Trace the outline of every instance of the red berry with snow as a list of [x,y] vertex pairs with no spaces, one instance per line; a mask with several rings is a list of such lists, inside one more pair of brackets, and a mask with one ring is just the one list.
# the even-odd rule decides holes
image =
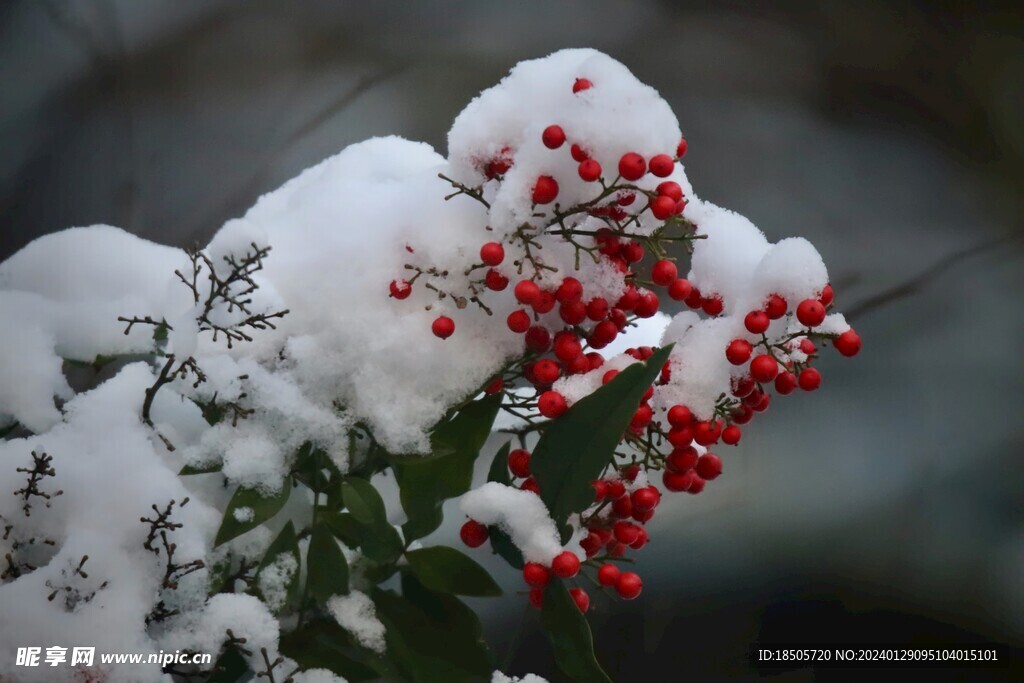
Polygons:
[[566,140],[566,136],[562,128],[557,125],[551,125],[544,129],[542,133],[542,141],[545,146],[550,149],[556,149],[562,146]]
[[542,176],[538,178],[532,192],[532,199],[534,204],[542,205],[552,203],[557,196],[559,191],[559,187],[557,182],[552,176]]
[[485,284],[487,288],[493,291],[502,291],[507,288],[509,282],[508,278],[502,275],[497,271],[493,269],[489,269],[485,276]]
[[681,158],[686,155],[687,149],[687,142],[684,136],[680,141],[677,146],[676,151],[676,157]]
[[567,405],[563,396],[559,393],[552,390],[548,390],[541,394],[538,400],[538,409],[543,416],[552,419],[556,418],[563,414],[567,409]]
[[842,355],[848,357],[853,357],[861,350],[862,344],[861,340],[858,334],[851,328],[837,337],[833,343],[837,351]]
[[399,300],[403,300],[409,297],[412,291],[411,284],[404,280],[392,280],[389,286],[390,296]]
[[623,155],[620,159],[618,167],[620,176],[628,181],[635,181],[640,179],[646,172],[647,168],[646,163],[643,157],[636,153],[631,152]]
[[460,537],[464,544],[471,548],[476,548],[482,545],[488,539],[489,533],[488,528],[484,525],[472,519],[466,522],[460,529]]
[[813,299],[806,299],[801,301],[797,308],[797,318],[803,324],[809,327],[815,327],[821,324],[824,320],[826,316],[826,310],[819,300]]
[[573,143],[570,148],[570,153],[573,159],[578,162],[582,162],[588,159],[589,155],[587,151],[582,147],[579,144]]
[[704,298],[701,304],[701,307],[704,312],[710,316],[716,316],[721,314],[725,308],[722,300],[717,294],[710,297]]
[[571,578],[579,574],[580,562],[575,553],[568,551],[563,551],[552,560],[551,569],[555,576],[562,578]]
[[455,330],[455,324],[453,320],[446,316],[440,316],[433,321],[431,329],[434,335],[441,339],[445,339],[451,336]]
[[593,84],[589,79],[583,78],[577,78],[574,83],[572,90],[573,93],[578,93],[586,90],[591,88]]

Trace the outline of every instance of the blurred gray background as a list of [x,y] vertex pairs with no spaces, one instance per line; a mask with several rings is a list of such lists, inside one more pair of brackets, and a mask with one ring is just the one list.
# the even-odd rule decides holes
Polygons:
[[[646,593],[632,604],[594,599],[592,618],[601,659],[617,681],[752,679],[770,674],[778,681],[839,680],[841,672],[758,672],[747,663],[748,649],[756,640],[1024,645],[1024,361],[1016,344],[1024,338],[1022,220],[1024,173],[1024,13],[1019,2],[691,3],[660,1],[380,2],[233,0],[6,0],[0,8],[0,260],[41,234],[70,226],[110,223],[157,241],[185,246],[206,241],[219,225],[302,169],[365,137],[392,133],[429,142],[443,152],[449,122],[477,91],[496,82],[516,61],[572,46],[592,46],[611,54],[660,91],[676,112],[689,142],[687,172],[701,196],[750,216],[772,239],[803,234],[817,245],[830,269],[840,310],[846,310],[866,343],[858,359],[825,358],[823,387],[816,395],[785,398],[749,427],[739,448],[721,447],[727,473],[698,497],[677,494],[664,502],[651,526],[652,543],[639,554]],[[558,679],[536,618],[516,594],[480,606],[500,661],[513,673],[533,671]],[[1024,672],[1008,667],[970,671],[969,680],[1021,680]],[[963,680],[965,673],[941,667],[927,671],[929,680]],[[520,586],[515,572],[494,566],[512,592]]]

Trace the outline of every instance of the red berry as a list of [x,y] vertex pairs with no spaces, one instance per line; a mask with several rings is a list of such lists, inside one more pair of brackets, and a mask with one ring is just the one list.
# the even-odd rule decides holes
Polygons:
[[703,300],[702,294],[698,288],[691,285],[689,294],[685,297],[684,301],[689,308],[694,309],[701,308]]
[[612,499],[619,499],[625,495],[625,485],[618,479],[606,482],[608,497]]
[[531,456],[529,452],[523,449],[514,449],[508,455],[508,467],[512,474],[518,478],[525,478],[530,476],[530,470],[529,465]]
[[620,206],[627,206],[632,205],[636,198],[636,194],[632,192],[625,192],[620,194],[616,200],[616,203]]
[[723,312],[724,306],[722,299],[716,295],[703,299],[701,306],[703,311],[710,316],[717,316]]
[[705,487],[706,481],[697,474],[694,469],[683,475],[688,477],[690,481],[686,491],[688,494],[695,495],[701,493]]
[[505,255],[502,245],[496,242],[488,242],[481,247],[480,256],[484,264],[491,266],[498,266],[503,260]]
[[745,316],[744,323],[747,330],[754,334],[760,334],[766,331],[770,324],[770,320],[767,314],[762,311],[752,311]]
[[542,176],[538,178],[532,192],[532,203],[541,205],[551,203],[558,196],[559,188],[557,181],[552,176]]
[[803,324],[809,327],[814,327],[821,324],[824,320],[826,316],[826,309],[818,300],[812,299],[805,299],[797,306],[797,318]]
[[734,365],[742,365],[750,358],[754,347],[747,341],[743,339],[734,339],[728,345],[726,349],[726,356],[730,363]]
[[690,445],[673,450],[666,459],[666,463],[669,468],[675,472],[679,473],[683,473],[693,468],[698,461],[699,455],[696,449]]
[[666,196],[659,196],[651,201],[650,208],[653,215],[659,220],[666,220],[676,213],[676,201]]
[[749,406],[741,405],[737,410],[733,412],[733,422],[737,424],[746,424],[753,418],[753,411]]
[[554,294],[542,289],[532,303],[532,307],[537,314],[545,314],[553,310],[556,304],[556,300]]
[[627,263],[634,263],[642,260],[645,252],[643,246],[634,241],[631,241],[622,247],[622,255]]
[[470,519],[461,527],[460,536],[464,544],[471,548],[476,548],[482,545],[487,539],[489,535],[488,527],[474,520]]
[[647,427],[653,417],[653,411],[649,404],[644,403],[639,406],[631,420],[630,426],[636,431],[640,431]]
[[834,299],[834,292],[830,284],[826,284],[821,293],[819,300],[822,305],[827,307],[831,304]]
[[613,500],[612,505],[612,512],[616,515],[623,518],[630,517],[632,513],[632,509],[631,498],[627,495],[621,495]]
[[641,318],[649,318],[654,316],[659,311],[660,303],[658,296],[654,292],[645,290],[640,294],[640,299],[635,307],[634,312]]
[[573,277],[566,277],[562,282],[556,292],[555,296],[559,303],[565,303],[571,301],[577,301],[581,299],[583,292],[583,287],[579,280]]
[[[641,527],[639,535],[637,539],[632,543],[628,546],[634,550],[638,550],[645,546],[649,539],[648,535],[645,529]],[[652,509],[638,514],[634,512],[634,518],[641,522],[645,522],[652,518],[654,514],[654,510]]]
[[596,181],[601,177],[602,169],[599,163],[592,159],[585,159],[578,165],[578,173],[581,179],[587,182],[592,182]]
[[625,311],[634,309],[640,298],[639,292],[633,284],[628,284],[625,291],[616,303],[616,307]]
[[673,283],[678,277],[678,270],[675,263],[666,259],[656,261],[652,269],[652,280],[657,284],[663,286],[667,286]]
[[558,364],[549,359],[545,358],[538,361],[534,366],[533,372],[539,386],[550,386],[553,382],[557,380],[560,375],[560,370]]
[[539,563],[530,562],[525,564],[523,571],[523,576],[526,583],[533,587],[542,587],[549,583],[550,579],[550,573],[548,569]]
[[599,353],[595,351],[590,351],[585,356],[588,361],[590,370],[595,370],[603,366],[604,362],[604,357]]
[[578,144],[575,143],[571,145],[570,152],[573,159],[578,162],[583,162],[589,158],[589,154]]
[[739,427],[734,425],[730,425],[723,430],[721,438],[723,442],[729,445],[737,445],[741,439],[742,433]]
[[662,480],[667,490],[674,492],[681,492],[686,491],[690,484],[690,479],[687,475],[672,471],[666,469],[662,476]]
[[854,357],[861,349],[862,343],[858,334],[851,328],[837,337],[832,344],[840,354],[847,357]]
[[694,441],[703,446],[707,446],[717,442],[720,437],[721,431],[721,427],[718,422],[714,422],[703,420],[696,423],[693,430],[694,436]]
[[603,544],[599,535],[593,532],[591,532],[580,541],[581,548],[584,550],[588,558],[592,557],[599,552]]
[[694,436],[693,427],[688,426],[674,427],[668,431],[667,437],[670,443],[676,448],[688,446],[693,440]]
[[740,378],[732,380],[733,384],[733,395],[740,398],[747,396],[756,389],[756,384],[752,378],[748,376],[744,376]]
[[656,488],[649,486],[635,490],[631,496],[631,502],[634,510],[643,511],[654,509],[660,501],[660,495]]
[[616,369],[612,369],[603,374],[602,380],[602,384],[606,384],[612,380],[615,376],[619,374],[620,371]]
[[[498,157],[486,163],[484,170],[485,175],[489,180],[503,175],[512,167],[512,160],[505,157]],[[504,153],[508,151],[507,148],[502,152]]]
[[434,335],[442,339],[445,339],[449,337],[454,333],[455,327],[454,321],[450,318],[446,316],[440,316],[433,321],[431,329]]
[[676,153],[676,158],[681,158],[686,155],[687,149],[687,142],[684,136],[680,141],[677,146]]
[[613,564],[604,564],[599,568],[597,576],[599,583],[603,586],[610,587],[616,585],[620,575],[620,570]]
[[674,160],[668,154],[660,154],[651,158],[649,164],[650,172],[654,175],[660,177],[667,177],[673,172],[675,164]]
[[798,377],[798,382],[801,389],[805,391],[813,391],[820,387],[821,381],[821,375],[819,371],[812,367],[808,367],[801,371]]
[[669,285],[668,294],[673,300],[680,301],[685,300],[689,295],[692,289],[689,281],[683,278],[678,278]]
[[501,391],[504,387],[503,381],[501,377],[497,377],[492,380],[485,388],[484,390],[486,394],[491,395],[495,394]]
[[539,588],[533,588],[529,591],[528,598],[531,605],[535,608],[540,609],[543,603],[543,589]]
[[566,330],[555,335],[553,349],[556,357],[565,364],[582,355],[582,346],[579,340],[575,334]]
[[566,136],[562,128],[557,125],[549,125],[542,133],[542,140],[544,145],[550,149],[557,149],[565,142]]
[[797,386],[797,379],[793,372],[785,371],[779,374],[775,379],[775,388],[778,394],[783,395],[787,395],[793,392]]
[[595,490],[595,502],[601,502],[607,495],[607,483],[602,480],[595,480],[590,483]]
[[556,418],[563,414],[567,409],[567,405],[563,396],[556,391],[548,390],[541,394],[538,400],[538,409],[543,416],[552,419]]
[[585,613],[588,611],[590,604],[590,600],[589,596],[585,590],[579,587],[574,587],[569,589],[569,592],[573,600],[581,613]]
[[617,330],[620,331],[624,330],[628,324],[628,319],[625,311],[620,308],[613,308],[609,313],[608,320],[613,323]]
[[642,590],[642,581],[639,575],[633,572],[624,572],[620,574],[616,583],[616,590],[620,597],[628,600],[633,599],[639,596]]
[[609,310],[609,305],[606,299],[600,297],[596,297],[587,304],[587,317],[593,321],[599,321],[603,320],[607,317]]
[[[627,545],[633,542],[638,538],[640,531],[640,527],[631,522],[623,521],[619,521],[614,524],[613,531],[616,540]],[[629,506],[632,508],[632,504]]]
[[575,553],[568,551],[563,551],[552,560],[551,568],[553,573],[560,578],[572,578],[578,574],[580,567],[580,562]]
[[683,197],[682,189],[679,184],[673,181],[664,181],[657,186],[656,193],[661,196],[665,196],[670,198],[676,202],[680,201]]
[[406,280],[402,279],[403,280],[392,280],[389,286],[390,292],[390,296],[396,299],[403,300],[409,297],[412,291],[412,287]]
[[531,305],[537,298],[540,294],[541,290],[535,283],[529,280],[522,280],[515,285],[514,292],[515,298],[521,303],[525,305]]
[[701,455],[694,469],[698,475],[705,480],[712,480],[718,477],[722,472],[722,464],[719,457],[711,453],[707,453]]
[[618,334],[618,329],[613,322],[607,320],[599,323],[593,328],[589,337],[589,342],[591,346],[597,349],[603,348],[613,341]]
[[510,330],[517,333],[523,333],[527,331],[531,324],[531,319],[529,315],[526,311],[520,309],[509,314],[507,320],[507,324]]
[[493,291],[502,291],[507,288],[509,282],[508,278],[502,275],[497,271],[493,269],[489,269],[485,276],[485,284],[487,288]]
[[575,81],[572,89],[573,93],[578,93],[582,91],[586,90],[592,87],[593,83],[589,80],[585,78],[577,78]]
[[536,325],[531,327],[526,331],[525,338],[526,345],[530,350],[538,353],[542,353],[548,350],[551,342],[550,338],[550,334],[546,328]]
[[769,318],[773,320],[778,319],[785,315],[788,309],[788,304],[786,300],[777,294],[772,294],[767,299],[764,309]]
[[628,181],[635,181],[641,178],[646,172],[646,163],[643,157],[636,153],[631,152],[623,155],[619,162],[619,175]]
[[674,427],[684,427],[689,426],[692,421],[692,413],[686,406],[676,405],[669,409],[667,416],[669,423]]
[[539,486],[536,481],[532,476],[524,480],[520,487],[521,490],[528,491],[537,495],[540,495],[540,490]]
[[763,383],[772,381],[778,373],[778,363],[771,355],[761,354],[756,357],[751,361],[750,368],[750,375],[758,382]]
[[805,338],[800,341],[799,348],[805,355],[810,356],[814,354],[817,350],[815,345],[809,338]]

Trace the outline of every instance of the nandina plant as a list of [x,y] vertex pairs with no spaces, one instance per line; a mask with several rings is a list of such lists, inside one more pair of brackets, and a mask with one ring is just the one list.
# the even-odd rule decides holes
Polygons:
[[[205,248],[186,252],[154,245],[101,225],[41,238],[0,266],[0,308],[11,323],[1,334],[0,374],[25,380],[0,390],[0,474],[9,492],[0,505],[5,528],[0,613],[7,634],[17,620],[20,645],[91,643],[102,651],[213,652],[212,667],[178,657],[162,666],[70,662],[44,673],[78,680],[246,680],[253,675],[271,681],[504,681],[462,596],[498,596],[499,582],[440,528],[446,513],[456,515],[461,545],[498,554],[520,577],[524,605],[538,610],[561,671],[577,681],[608,681],[593,651],[586,615],[593,600],[636,600],[643,591],[641,553],[665,493],[699,494],[724,472],[722,450],[739,444],[747,424],[777,397],[820,388],[819,350],[857,355],[861,341],[833,306],[834,295],[818,252],[799,237],[772,244],[749,220],[698,198],[683,172],[687,144],[667,103],[614,60],[590,50],[569,50],[522,64],[467,106],[451,128],[447,160],[424,145],[389,137],[354,145],[264,197],[241,219],[228,222]],[[13,652],[0,652],[0,670],[30,676],[12,662]],[[46,268],[59,261],[70,265],[55,279]],[[680,313],[661,313],[665,299]]]

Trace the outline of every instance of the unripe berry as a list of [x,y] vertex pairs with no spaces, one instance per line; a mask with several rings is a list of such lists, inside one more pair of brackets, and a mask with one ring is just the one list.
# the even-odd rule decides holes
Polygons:
[[489,266],[498,266],[504,259],[505,254],[502,245],[496,242],[488,242],[481,247],[480,256],[483,263]]
[[476,548],[482,545],[487,539],[489,535],[488,527],[474,520],[470,519],[461,527],[460,536],[464,544],[471,548]]
[[819,298],[820,303],[824,306],[829,306],[834,299],[834,293],[833,289],[830,284],[826,284],[823,289],[821,294]]
[[554,294],[542,289],[532,303],[532,308],[539,314],[545,314],[553,310],[556,304],[556,300]]
[[565,142],[566,136],[562,128],[557,125],[549,125],[542,133],[542,140],[544,145],[550,149],[557,149]]
[[649,318],[654,316],[659,311],[660,303],[658,296],[653,291],[645,291],[640,294],[640,299],[634,309],[635,312],[639,318]]
[[588,611],[590,604],[590,599],[588,594],[583,588],[577,587],[569,588],[569,592],[573,600],[581,613],[585,613]]
[[507,320],[507,324],[510,330],[517,333],[523,333],[527,331],[531,324],[531,319],[529,315],[526,311],[520,309],[509,314]]
[[696,449],[690,445],[673,450],[666,459],[666,465],[673,471],[677,473],[684,473],[694,467],[698,461],[699,455]]
[[858,334],[851,328],[837,337],[833,343],[837,351],[842,355],[848,357],[853,357],[861,350],[862,344],[861,340]]
[[650,208],[652,215],[659,220],[666,220],[676,214],[676,201],[666,196],[658,196],[651,201]]
[[752,311],[745,316],[744,323],[747,330],[754,334],[760,334],[766,331],[770,324],[770,320],[767,314],[763,311]]
[[580,562],[575,553],[568,551],[563,551],[552,560],[551,568],[553,573],[560,578],[572,578],[578,574],[580,567]]
[[675,202],[680,201],[683,197],[682,189],[679,184],[673,181],[664,181],[657,186],[656,193],[661,196],[665,196],[670,198]]
[[616,585],[621,572],[615,564],[604,564],[599,568],[597,576],[599,583],[603,586],[610,587]]
[[538,400],[538,408],[540,413],[545,417],[552,419],[556,418],[563,414],[567,409],[567,405],[563,396],[559,393],[552,390],[548,390],[541,394]]
[[619,173],[626,181],[635,181],[641,178],[646,172],[646,163],[643,157],[636,153],[631,152],[623,155],[619,162]]
[[602,169],[600,165],[596,160],[590,159],[585,159],[579,163],[578,170],[579,177],[586,182],[592,182],[596,181],[601,177]]
[[742,365],[750,358],[754,347],[747,341],[743,339],[735,339],[730,342],[726,348],[726,356],[730,363],[734,365]]
[[530,476],[530,470],[529,465],[531,456],[529,452],[523,449],[513,449],[508,456],[508,465],[509,469],[514,476],[518,478],[525,478]]
[[657,177],[666,177],[670,175],[674,169],[675,163],[671,156],[665,154],[660,154],[651,158],[649,164],[650,172]]
[[797,318],[803,324],[809,327],[814,327],[821,324],[824,320],[826,316],[826,309],[818,300],[812,299],[805,299],[797,306]]
[[772,381],[778,373],[778,364],[773,356],[766,354],[760,354],[751,361],[750,368],[750,375],[758,382],[763,383]]
[[769,318],[773,320],[778,319],[785,315],[788,309],[788,304],[786,300],[777,294],[771,294],[766,301],[764,309]]
[[698,476],[705,480],[713,480],[722,474],[722,463],[719,457],[711,453],[706,453],[699,457],[694,469]]
[[683,301],[690,295],[692,288],[688,280],[682,278],[678,278],[669,285],[668,293],[671,298],[676,301]]
[[453,320],[446,316],[440,316],[433,321],[432,326],[432,331],[434,335],[441,339],[445,339],[451,336],[455,330],[455,324]]
[[652,269],[652,280],[657,284],[663,286],[668,286],[678,278],[678,270],[675,263],[667,259],[663,259],[656,262]]
[[627,545],[633,542],[638,538],[640,531],[640,527],[631,522],[623,521],[619,521],[614,524],[613,531],[616,540]]
[[531,305],[537,298],[540,294],[541,290],[535,283],[529,280],[522,280],[515,285],[514,292],[515,298],[521,303],[525,305]]
[[687,142],[684,136],[680,141],[677,146],[676,153],[676,158],[681,158],[686,155],[687,149]]
[[508,287],[509,279],[494,269],[489,269],[485,276],[485,284],[487,288],[493,291],[502,291]]
[[557,380],[560,375],[560,370],[558,364],[551,360],[546,358],[540,360],[534,365],[533,372],[539,386],[549,386]]
[[550,573],[548,569],[539,563],[529,562],[524,565],[523,572],[524,581],[530,586],[535,587],[542,587],[548,584],[550,580]]
[[775,388],[778,394],[783,395],[787,395],[793,392],[797,386],[797,379],[793,372],[785,371],[779,374],[775,379]]
[[403,280],[392,280],[389,286],[390,296],[399,300],[403,300],[409,297],[412,291],[412,287],[406,280],[402,279]]
[[723,430],[721,438],[723,442],[729,445],[737,445],[741,439],[742,435],[740,428],[734,425],[730,425]]
[[558,196],[559,188],[557,181],[552,176],[542,176],[538,178],[532,192],[532,197],[533,203],[541,205],[551,203]]
[[639,575],[633,572],[622,572],[618,578],[616,584],[616,590],[620,597],[627,600],[634,599],[639,596],[642,590],[642,581]]
[[692,414],[688,407],[680,405],[675,405],[670,408],[667,415],[668,423],[674,427],[685,427],[690,425],[692,421]]
[[578,144],[575,143],[570,146],[570,154],[574,160],[581,163],[589,158],[588,152]]
[[547,329],[541,326],[534,325],[527,330],[525,336],[526,347],[537,353],[542,353],[548,350],[550,346],[550,334]]
[[714,316],[720,315],[724,309],[724,305],[722,299],[717,295],[713,295],[713,296],[703,299],[701,305],[702,309],[707,315]]
[[801,371],[798,377],[798,382],[801,389],[805,391],[813,391],[820,387],[821,381],[821,375],[819,371],[812,367],[808,367]]
[[573,93],[578,93],[582,91],[586,90],[592,87],[593,83],[589,79],[583,78],[577,78],[575,81],[572,89]]

